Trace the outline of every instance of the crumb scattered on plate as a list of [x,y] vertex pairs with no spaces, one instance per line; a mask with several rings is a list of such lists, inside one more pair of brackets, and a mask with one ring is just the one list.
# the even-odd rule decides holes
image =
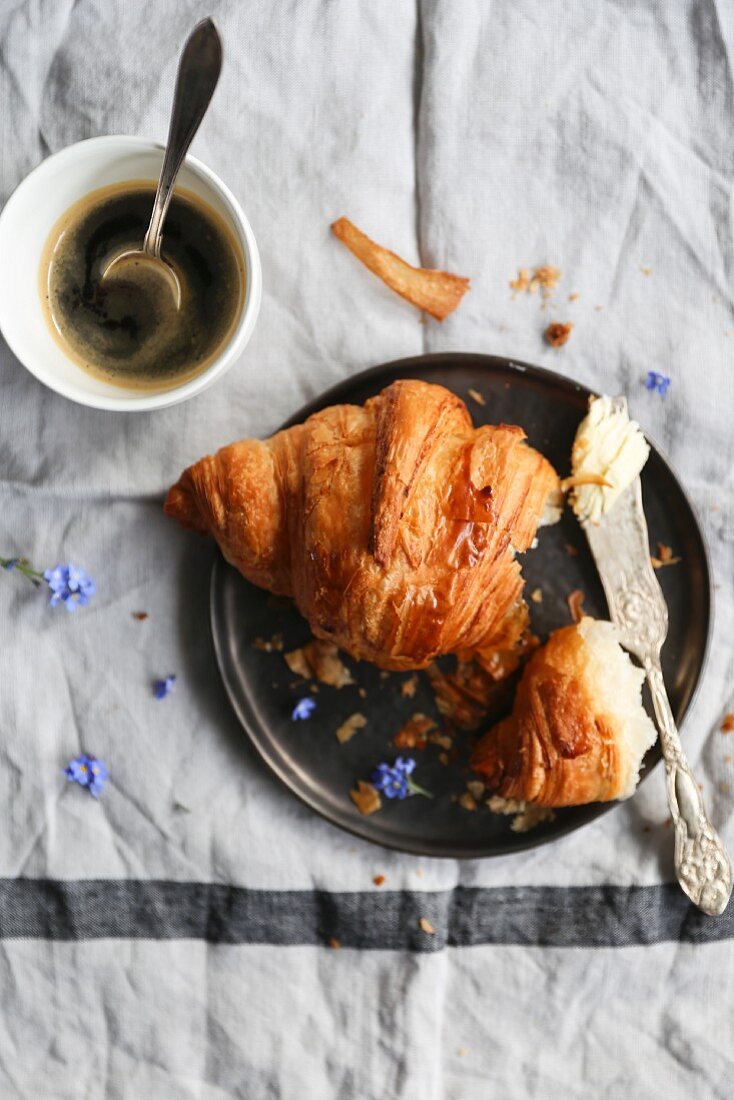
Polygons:
[[734,713],[729,712],[725,715],[721,724],[721,732],[727,734],[734,731]]
[[550,822],[555,819],[555,813],[550,808],[536,805],[528,805],[524,811],[514,817],[510,825],[512,831],[518,833],[526,833],[542,822],[546,821]]
[[361,729],[367,725],[367,719],[362,713],[355,713],[350,716],[340,725],[336,731],[336,736],[339,742],[343,744],[347,742]]
[[386,876],[383,874],[378,874],[373,877],[373,882],[375,886],[382,886],[386,880]]
[[470,811],[476,811],[477,807],[477,802],[473,795],[468,791],[465,791],[459,796],[458,801],[459,805],[464,809]]
[[418,678],[417,674],[413,674],[406,680],[401,683],[400,692],[403,697],[413,698],[415,696],[418,684]]
[[282,651],[284,646],[283,638],[282,634],[275,634],[269,639],[265,639],[261,637],[257,637],[252,644],[254,648],[266,652]]
[[674,556],[672,549],[664,544],[658,542],[657,547],[657,556],[651,556],[651,562],[654,569],[658,570],[665,567],[679,563],[682,559],[678,556]]
[[358,689],[358,693],[360,697],[360,698],[365,699],[367,698],[367,690],[363,687],[359,687]]
[[446,734],[436,730],[435,732],[431,732],[428,737],[428,741],[439,746],[446,751],[452,750],[453,744],[453,738]]
[[485,790],[485,784],[480,780],[469,780],[466,784],[467,789],[478,802],[483,797]]
[[445,673],[435,664],[428,667],[427,672],[438,710],[450,722],[463,729],[474,729],[479,725],[496,695],[499,684],[515,671],[526,651],[534,646],[535,638],[529,633],[516,650],[496,654],[496,660],[488,667],[480,667],[475,661],[458,661],[454,672]]
[[481,406],[486,406],[486,401],[483,395],[476,389],[471,388],[467,391],[472,400]]
[[514,799],[507,799],[499,795],[493,795],[485,802],[491,812],[506,815],[510,815],[524,811],[526,803],[522,801]]
[[573,323],[554,322],[549,324],[545,331],[545,338],[550,347],[559,348],[565,345],[568,341],[574,327]]
[[506,815],[513,815],[513,820],[510,825],[511,830],[518,833],[523,833],[529,831],[542,821],[554,821],[555,814],[549,808],[526,803],[520,800],[506,799],[498,795],[493,795],[485,802],[491,812]]
[[426,917],[421,917],[419,920],[419,925],[422,931],[428,935],[435,935],[435,928]]
[[536,587],[531,593],[531,600],[535,603],[541,603],[543,598],[542,590],[540,587]]
[[149,616],[148,612],[142,611],[136,611],[131,613],[133,618],[137,621],[145,621]]
[[336,645],[318,639],[314,639],[306,645],[284,654],[284,658],[292,672],[305,678],[314,678],[325,684],[339,688],[354,683],[351,673],[341,660]]
[[580,589],[576,589],[567,596],[567,602],[572,619],[575,623],[579,623],[583,616],[583,604],[585,597],[584,592]]
[[373,785],[362,780],[357,780],[356,789],[350,790],[349,794],[352,800],[362,814],[366,816],[377,811],[381,808],[381,801],[379,793]]
[[436,728],[436,723],[432,718],[422,713],[414,713],[393,737],[393,743],[397,749],[425,749],[429,733]]
[[566,542],[564,546],[565,551],[569,556],[574,557],[578,556],[579,551],[573,544]]
[[439,762],[444,766],[448,765],[449,761],[449,757],[447,752],[441,752],[438,754],[438,758]]

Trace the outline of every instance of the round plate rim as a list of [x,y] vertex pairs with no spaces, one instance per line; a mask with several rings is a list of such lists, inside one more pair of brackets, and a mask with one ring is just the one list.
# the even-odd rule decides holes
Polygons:
[[[561,826],[550,836],[543,834],[533,838],[532,830],[510,846],[494,843],[491,849],[473,851],[447,846],[438,851],[429,843],[407,841],[402,843],[372,837],[362,829],[332,815],[293,783],[276,756],[253,732],[249,716],[231,682],[218,628],[216,599],[220,575],[227,563],[219,550],[215,555],[211,576],[209,606],[210,627],[218,668],[230,703],[249,741],[269,770],[301,803],[331,825],[370,844],[406,854],[441,859],[471,860],[513,855],[555,842],[588,825],[621,805],[619,801],[592,804],[576,808],[585,812],[582,818]],[[591,396],[595,392],[583,384],[553,370],[513,358],[476,352],[451,352],[447,351],[404,357],[368,368],[341,380],[314,397],[288,418],[277,431],[302,422],[328,404],[338,403],[341,397],[354,387],[397,370],[419,370],[424,365],[434,365],[442,361],[482,364],[517,375],[529,376],[581,395]],[[708,546],[695,508],[680,478],[664,452],[646,430],[645,435],[656,456],[673,479],[689,512],[701,552],[705,593],[705,639],[695,682],[680,715],[679,728],[697,698],[708,662],[714,617],[712,570]],[[641,783],[656,769],[662,758],[656,742],[654,761],[641,777]]]

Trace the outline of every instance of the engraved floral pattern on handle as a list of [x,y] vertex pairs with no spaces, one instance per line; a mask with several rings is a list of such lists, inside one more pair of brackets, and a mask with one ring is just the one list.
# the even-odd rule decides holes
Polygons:
[[667,775],[668,795],[675,832],[675,867],[680,884],[690,899],[709,915],[720,915],[726,907],[732,890],[732,868],[723,844],[707,816],[699,789],[684,753],[668,700],[659,661],[648,657],[644,663],[658,722]]

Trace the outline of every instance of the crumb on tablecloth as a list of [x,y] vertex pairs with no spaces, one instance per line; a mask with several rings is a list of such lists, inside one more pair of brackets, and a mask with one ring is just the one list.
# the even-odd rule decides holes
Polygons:
[[724,715],[721,725],[721,732],[727,734],[734,731],[734,713],[731,712]]
[[511,289],[517,294],[522,293],[535,294],[539,291],[543,299],[547,299],[554,291],[562,275],[561,270],[552,265],[542,265],[537,267],[532,271],[528,268],[519,269],[517,277],[509,283]]
[[549,324],[545,331],[545,338],[548,344],[554,348],[559,348],[565,345],[569,339],[574,326],[571,322],[564,323],[558,322],[554,322]]
[[386,880],[386,876],[383,874],[378,874],[373,877],[373,882],[375,886],[379,887],[383,885]]
[[148,612],[142,611],[135,611],[131,613],[133,618],[137,621],[141,622],[147,620],[149,616]]
[[330,937],[327,942],[328,947],[334,950],[338,950],[341,948],[341,944],[340,940],[335,937]]
[[419,926],[423,932],[429,935],[435,935],[435,929],[428,919],[422,916],[419,920]]

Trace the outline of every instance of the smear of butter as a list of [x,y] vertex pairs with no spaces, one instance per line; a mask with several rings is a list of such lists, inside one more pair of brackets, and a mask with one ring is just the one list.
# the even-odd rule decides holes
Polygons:
[[578,427],[572,451],[572,473],[574,477],[600,475],[609,485],[590,484],[578,486],[572,491],[572,506],[581,522],[596,522],[611,510],[620,495],[641,471],[647,459],[650,449],[637,423],[631,420],[626,411],[614,408],[610,396],[590,398],[588,414]]

